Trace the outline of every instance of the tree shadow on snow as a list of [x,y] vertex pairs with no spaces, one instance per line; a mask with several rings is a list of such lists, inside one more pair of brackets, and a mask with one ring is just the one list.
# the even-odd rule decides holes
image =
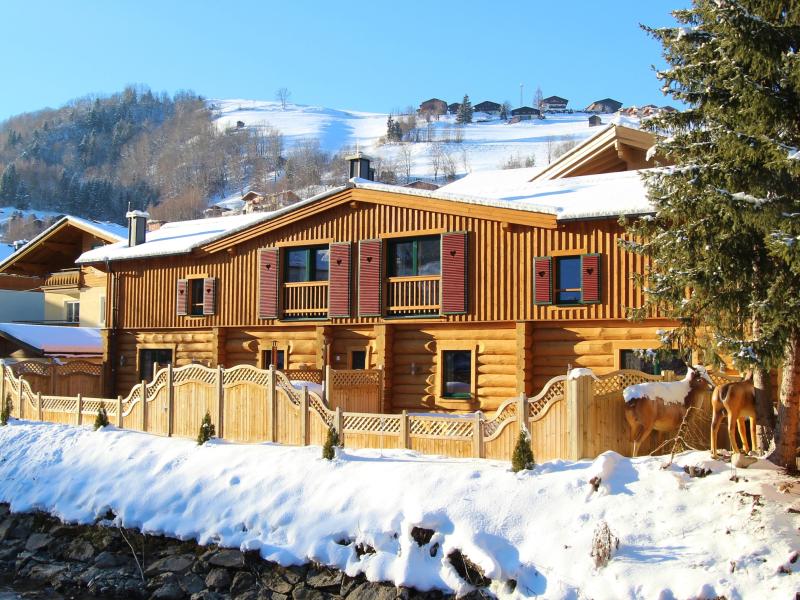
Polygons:
[[514,578],[517,582],[517,586],[524,595],[537,596],[545,593],[547,586],[547,578],[532,565],[524,565],[520,563],[518,550],[504,538],[484,532],[480,532],[475,535],[475,543],[490,556],[498,564],[502,565],[504,579]]
[[651,546],[645,545],[635,546],[621,545],[619,551],[614,557],[614,561],[642,563],[658,563],[677,560],[677,556],[682,556],[686,551],[686,547],[682,546]]

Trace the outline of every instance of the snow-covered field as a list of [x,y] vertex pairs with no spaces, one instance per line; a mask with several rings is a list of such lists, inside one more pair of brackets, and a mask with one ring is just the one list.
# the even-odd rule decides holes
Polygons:
[[[121,524],[151,532],[259,551],[263,557],[285,564],[316,561],[398,584],[463,592],[468,589],[445,557],[457,548],[495,581],[517,581],[514,592],[498,583],[495,590],[500,596],[559,598],[752,598],[792,598],[800,585],[800,561],[790,562],[798,546],[799,515],[787,511],[800,503],[800,485],[761,460],[732,482],[729,465],[709,460],[707,453],[684,454],[668,470],[661,470],[662,458],[625,459],[611,452],[593,461],[545,463],[531,472],[513,474],[506,463],[421,456],[409,451],[345,450],[333,463],[320,459],[320,447],[283,447],[270,444],[246,445],[212,442],[200,448],[193,442],[107,428],[103,430],[26,422],[15,422],[0,430],[0,501],[11,503],[13,511],[46,510],[68,521],[91,522],[111,508]],[[607,567],[596,569],[589,553],[594,529],[604,519],[621,543]],[[409,536],[414,525],[436,530],[430,543],[420,548]],[[704,465],[714,472],[706,478],[688,478],[679,465]],[[355,543],[366,543],[376,551],[357,557]],[[601,473],[601,485],[595,493],[587,481]]]
[[[400,144],[377,145],[379,138],[385,135],[388,114],[359,112],[321,107],[289,104],[284,111],[278,102],[237,99],[209,101],[215,107],[216,123],[221,128],[234,127],[240,120],[248,127],[271,126],[282,133],[288,147],[303,139],[318,139],[322,148],[330,152],[358,147],[372,156],[402,164]],[[549,114],[546,119],[509,124],[496,118],[463,126],[463,142],[446,144],[458,174],[499,168],[513,156],[523,161],[527,157],[534,156],[536,166],[543,167],[548,164],[548,145],[569,141],[579,142],[597,132],[599,128],[588,127],[588,115],[584,113]],[[408,144],[413,152],[412,176],[430,179],[434,176],[431,161],[431,143]],[[432,123],[434,140],[455,136],[455,117],[447,115]],[[638,126],[638,119],[616,115],[602,115],[604,124],[615,123]],[[482,113],[476,113],[475,120],[490,118]],[[425,122],[420,120],[421,128],[425,128]]]

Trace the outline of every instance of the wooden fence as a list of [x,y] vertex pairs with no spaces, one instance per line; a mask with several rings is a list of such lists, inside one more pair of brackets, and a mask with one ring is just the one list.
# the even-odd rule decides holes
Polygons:
[[[174,370],[171,366],[159,369],[150,382],[143,381],[126,396],[112,399],[47,395],[32,390],[24,375],[18,377],[1,360],[0,397],[11,399],[14,417],[79,425],[93,421],[101,405],[106,408],[112,425],[169,436],[196,437],[204,413],[210,413],[219,437],[240,442],[269,441],[294,445],[323,444],[329,427],[337,430],[343,443],[349,448],[406,448],[424,453],[460,457],[481,457],[510,460],[522,425],[526,422],[536,460],[591,458],[608,449],[629,455],[631,449],[622,396],[625,387],[646,381],[674,379],[670,372],[658,377],[637,371],[624,370],[597,377],[585,370],[551,379],[537,396],[508,399],[492,415],[413,413],[388,414],[343,411],[341,406],[332,406],[307,386],[298,388],[285,373],[272,369],[264,370],[246,365],[226,369],[189,365]],[[640,453],[651,452],[664,440],[654,434]],[[710,415],[710,403],[705,401],[698,414],[701,421]],[[734,379],[722,374],[711,374],[716,384]]]
[[101,364],[85,360],[71,360],[64,362],[46,362],[35,360],[23,360],[8,364],[12,371],[17,377],[24,376],[34,390],[46,395],[63,396],[74,396],[80,393],[90,396],[99,396],[103,389],[103,368]]

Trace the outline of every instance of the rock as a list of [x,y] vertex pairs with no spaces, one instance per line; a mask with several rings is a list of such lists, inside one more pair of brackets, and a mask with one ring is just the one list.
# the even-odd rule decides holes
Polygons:
[[53,539],[50,535],[42,533],[34,533],[29,536],[25,546],[25,549],[30,552],[36,552],[47,547],[53,540]]
[[345,574],[342,579],[341,587],[339,592],[340,596],[345,597],[357,587],[366,581],[365,577],[360,574],[355,577],[350,577]]
[[145,572],[147,576],[167,572],[178,573],[182,573],[188,570],[192,565],[194,561],[194,556],[190,555],[178,555],[176,556],[168,556],[157,561],[148,566]]
[[26,576],[26,579],[37,581],[49,581],[61,575],[66,569],[66,565],[54,563],[48,564],[41,563],[43,564],[35,564],[31,567]]
[[347,596],[355,599],[368,598],[371,600],[394,600],[397,594],[397,589],[393,586],[385,585],[367,582],[363,582]]
[[205,587],[205,582],[197,574],[189,572],[189,573],[184,574],[180,580],[180,586],[186,593],[191,595],[202,591]]
[[412,527],[410,534],[412,539],[420,546],[423,546],[429,543],[431,539],[435,532],[433,530],[419,527],[414,526],[416,527]]
[[190,600],[222,600],[222,596],[216,592],[208,590],[203,590],[203,591],[196,593],[191,596]]
[[[313,588],[308,587],[304,584],[298,584],[292,592],[292,600],[327,600],[331,598],[331,594],[328,594]],[[393,596],[391,600],[394,600]]]
[[154,592],[156,589],[173,584],[178,585],[178,578],[176,574],[169,572],[165,573],[162,573],[148,580],[147,587],[150,592]]
[[284,570],[281,568],[272,568],[262,573],[261,578],[261,582],[264,587],[274,592],[287,595],[291,593],[293,585],[285,576]]
[[245,565],[245,559],[244,555],[241,551],[232,549],[225,549],[217,552],[207,559],[207,562],[213,566],[228,568],[243,568]]
[[124,559],[117,555],[107,551],[104,551],[97,555],[94,561],[94,566],[100,569],[107,569],[119,566],[125,562]]
[[94,558],[95,550],[91,543],[85,540],[78,538],[71,543],[64,555],[69,559],[81,562],[88,562]]
[[8,504],[0,504],[0,519],[4,518],[10,514],[10,508]]
[[205,580],[206,586],[214,590],[223,590],[228,588],[231,583],[231,577],[227,570],[223,568],[215,568],[210,571]]
[[328,568],[310,569],[306,577],[306,584],[311,587],[322,590],[329,591],[336,591],[340,589],[342,581],[342,573]]
[[0,550],[0,561],[7,561],[14,560],[22,549],[23,549],[23,545],[21,541],[16,541],[12,542],[6,542]]
[[[258,590],[252,589],[243,592],[243,593],[237,595],[233,595],[234,600],[260,600],[260,596]],[[263,596],[266,598],[268,596]]]
[[169,583],[159,588],[150,596],[151,600],[182,600],[185,596],[185,592],[175,583]]
[[230,594],[235,597],[240,595],[248,591],[255,590],[255,585],[256,581],[254,575],[248,572],[238,572],[234,577],[230,587]]
[[0,541],[3,541],[7,539],[17,539],[23,536],[14,535],[17,521],[16,517],[14,515],[10,515],[4,519],[0,525]]
[[745,469],[757,462],[757,458],[740,453],[733,453],[731,459],[731,463],[734,467],[739,468]]

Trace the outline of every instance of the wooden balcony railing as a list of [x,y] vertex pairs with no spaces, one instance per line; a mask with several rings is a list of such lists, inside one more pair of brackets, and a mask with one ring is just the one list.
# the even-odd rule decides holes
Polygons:
[[387,291],[386,312],[387,316],[399,316],[433,314],[438,313],[440,306],[440,276],[422,276],[390,277],[387,281]]
[[328,281],[311,281],[305,282],[283,283],[283,313],[286,318],[307,318],[326,317],[328,310]]
[[43,288],[62,287],[75,287],[77,288],[81,286],[81,273],[80,269],[68,269],[52,273],[46,277],[42,286]]

